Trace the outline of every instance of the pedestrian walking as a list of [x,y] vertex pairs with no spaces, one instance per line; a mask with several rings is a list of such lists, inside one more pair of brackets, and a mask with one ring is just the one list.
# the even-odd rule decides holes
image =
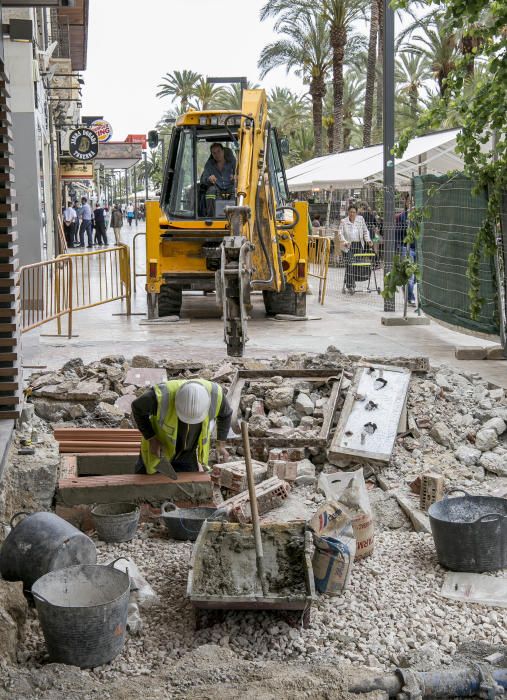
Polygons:
[[72,207],[72,203],[69,201],[66,208],[64,210],[63,214],[64,232],[67,245],[68,248],[72,248],[74,245],[74,240],[77,217],[76,210]]
[[85,247],[85,232],[87,236],[88,248],[93,248],[92,227],[93,213],[86,197],[82,197],[81,200],[82,205],[79,211],[79,216],[81,221],[80,234],[80,242],[79,247]]
[[105,215],[104,208],[97,203],[94,210],[94,222],[96,241],[99,246],[108,246],[107,239],[105,221]]
[[130,227],[132,226],[132,222],[134,219],[135,214],[134,207],[132,204],[128,204],[126,211],[127,215],[127,219]]
[[117,245],[121,243],[121,230],[123,223],[123,217],[122,212],[119,205],[115,203],[111,216],[110,225],[114,232],[115,237],[115,241]]

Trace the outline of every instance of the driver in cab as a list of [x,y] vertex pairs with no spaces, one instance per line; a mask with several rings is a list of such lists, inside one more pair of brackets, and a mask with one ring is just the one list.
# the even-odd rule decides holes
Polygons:
[[236,165],[236,161],[232,152],[229,148],[225,149],[220,143],[212,143],[210,150],[211,154],[206,163],[201,178],[201,185],[205,188],[206,210],[206,216],[214,216],[217,196],[225,194],[234,195],[234,180]]

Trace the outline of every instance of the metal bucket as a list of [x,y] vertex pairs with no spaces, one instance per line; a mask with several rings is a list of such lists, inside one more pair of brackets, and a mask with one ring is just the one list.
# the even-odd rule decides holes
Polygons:
[[91,512],[93,522],[99,538],[105,542],[121,542],[130,541],[135,536],[140,514],[140,509],[135,503],[112,503],[96,505]]
[[431,505],[428,512],[438,560],[441,565],[453,571],[482,572],[493,571],[507,567],[507,499],[489,496],[473,496],[460,489],[453,489],[448,493],[459,492],[466,495],[451,499],[447,497]]
[[113,564],[106,566],[75,566],[48,573],[36,581],[32,587],[32,592],[51,661],[78,666],[82,668],[93,668],[109,662],[122,651],[125,639],[130,588],[129,574],[113,568]]
[[161,507],[161,516],[168,531],[170,537],[179,540],[188,540],[195,541],[205,520],[209,518],[216,512],[215,508],[206,507],[183,509],[178,507],[170,501],[165,501]]
[[[2,545],[0,553],[0,573],[3,578],[11,581],[22,580],[25,588],[29,590],[34,582],[48,572],[79,564],[96,564],[96,550],[94,542],[70,523],[50,512],[38,512],[33,514],[23,513],[16,513],[10,521],[13,528]],[[21,515],[27,516],[14,527],[14,520]]]

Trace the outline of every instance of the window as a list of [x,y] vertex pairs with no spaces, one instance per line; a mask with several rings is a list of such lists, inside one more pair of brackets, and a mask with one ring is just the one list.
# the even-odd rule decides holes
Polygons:
[[270,146],[269,150],[270,168],[272,175],[272,180],[271,184],[275,191],[277,206],[280,206],[288,202],[290,199],[286,184],[285,173],[277,135],[275,129],[270,129]]
[[176,163],[174,179],[172,186],[170,205],[170,211],[173,216],[187,217],[191,218],[195,216],[195,194],[193,132],[189,129],[185,129],[182,133],[179,142]]

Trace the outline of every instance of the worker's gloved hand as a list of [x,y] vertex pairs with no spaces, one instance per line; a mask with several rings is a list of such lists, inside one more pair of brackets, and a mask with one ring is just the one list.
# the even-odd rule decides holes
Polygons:
[[230,456],[228,452],[223,443],[217,442],[216,448],[217,458],[220,463],[228,462],[230,460]]
[[149,440],[150,452],[154,455],[160,458],[161,456],[161,444],[158,439],[154,436]]

